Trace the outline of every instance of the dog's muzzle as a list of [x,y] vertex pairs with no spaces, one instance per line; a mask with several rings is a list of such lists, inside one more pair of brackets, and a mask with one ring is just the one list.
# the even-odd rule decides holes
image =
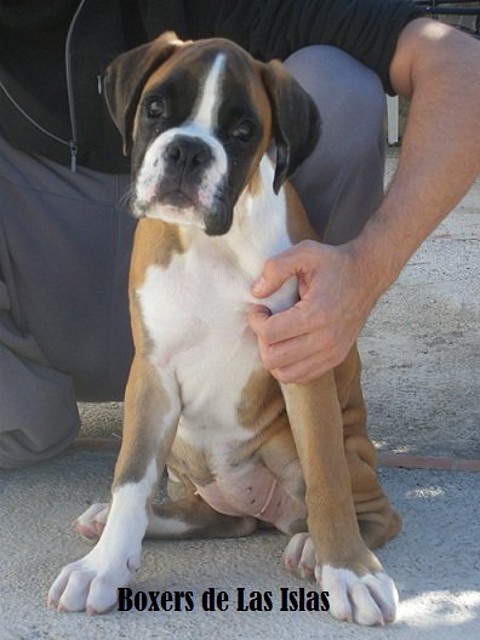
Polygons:
[[146,152],[136,179],[133,207],[135,217],[152,217],[179,224],[194,225],[213,235],[225,233],[231,224],[231,214],[226,191],[228,162],[224,147],[213,137],[200,136],[180,129],[174,129],[166,132],[155,139]]
[[206,205],[202,200],[200,189],[206,175],[208,168],[213,162],[213,155],[210,147],[202,139],[177,136],[163,150],[163,170],[158,179],[156,190],[156,195],[158,202],[182,209],[188,207],[202,208]]

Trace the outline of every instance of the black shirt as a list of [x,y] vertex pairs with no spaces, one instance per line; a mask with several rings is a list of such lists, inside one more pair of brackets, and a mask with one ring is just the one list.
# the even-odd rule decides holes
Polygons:
[[101,79],[106,67],[117,54],[153,38],[166,30],[175,30],[180,38],[225,37],[234,40],[260,59],[285,58],[296,50],[311,44],[329,44],[341,48],[371,68],[379,75],[387,92],[391,92],[389,68],[399,34],[407,22],[422,15],[422,11],[409,0],[97,0],[20,0],[0,0],[0,134],[11,144],[28,153],[42,155],[62,163],[76,162],[97,170],[111,172],[128,171],[128,162],[121,155],[120,137],[109,117],[101,93]]

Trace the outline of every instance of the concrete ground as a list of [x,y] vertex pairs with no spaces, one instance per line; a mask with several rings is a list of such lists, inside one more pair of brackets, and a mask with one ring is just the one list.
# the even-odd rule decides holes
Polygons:
[[[351,638],[466,640],[480,638],[480,519],[479,515],[480,473],[434,470],[436,460],[459,465],[459,460],[469,460],[472,468],[480,470],[480,184],[480,180],[448,219],[434,233],[412,259],[397,282],[378,304],[359,342],[364,364],[364,383],[371,434],[380,452],[397,454],[392,466],[381,466],[380,475],[386,491],[405,519],[402,533],[378,554],[387,571],[395,578],[402,598],[397,623],[384,629],[367,629],[336,622],[325,612],[282,611],[281,589],[295,590],[313,587],[288,575],[280,564],[286,537],[268,532],[243,539],[182,542],[146,542],[136,588],[171,592],[191,591],[194,604],[193,611],[117,612],[89,619],[83,614],[61,614],[46,609],[46,594],[60,567],[86,553],[89,546],[72,531],[69,523],[92,502],[107,499],[115,456],[111,447],[92,446],[92,438],[110,438],[121,431],[121,404],[81,405],[83,443],[56,460],[28,470],[0,474],[0,640],[47,640],[120,638],[263,639],[321,638],[325,640]],[[237,593],[244,587],[246,594],[271,592],[273,611],[240,611]],[[211,588],[226,592],[230,605],[227,611],[204,611],[201,596]],[[417,467],[421,456],[436,456],[429,469],[403,469],[398,466]],[[388,169],[391,174],[396,160],[390,157]]]

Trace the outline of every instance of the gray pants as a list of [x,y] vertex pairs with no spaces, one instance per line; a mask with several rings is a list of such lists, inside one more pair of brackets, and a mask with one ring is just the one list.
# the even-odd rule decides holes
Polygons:
[[[62,451],[76,436],[80,425],[76,402],[122,399],[132,353],[127,300],[127,278],[134,223],[125,210],[129,177],[101,174],[81,168],[74,174],[66,167],[21,153],[0,140],[0,467],[13,468],[46,459]],[[383,130],[384,96],[380,82],[373,73],[335,48],[316,46],[294,54],[285,64],[316,100],[323,120],[323,133],[316,150],[292,179],[302,198],[315,228],[331,243],[341,243],[355,236],[378,205],[383,193]]]

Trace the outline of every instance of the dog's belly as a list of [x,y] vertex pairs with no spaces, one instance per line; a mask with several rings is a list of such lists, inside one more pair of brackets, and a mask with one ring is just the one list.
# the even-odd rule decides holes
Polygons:
[[[234,516],[253,516],[260,520],[270,523],[283,532],[292,534],[305,529],[306,509],[302,494],[298,495],[298,487],[304,484],[292,437],[288,458],[279,463],[280,472],[274,473],[263,463],[262,454],[265,434],[250,424],[242,424],[238,414],[242,396],[252,373],[261,368],[256,341],[249,332],[236,340],[230,340],[221,345],[208,340],[177,357],[177,375],[182,388],[183,414],[177,432],[178,438],[188,445],[188,451],[180,448],[183,470],[196,487],[198,493],[212,508],[221,513]],[[199,476],[212,478],[209,482],[198,482]]]
[[258,519],[271,524],[283,532],[291,534],[305,526],[306,508],[303,502],[292,497],[276,477],[262,464],[247,464],[241,472],[221,477],[217,476],[216,480],[206,486],[197,486],[197,492],[212,508],[221,513],[234,516],[252,516]]
[[[202,374],[197,380],[199,384],[193,384],[192,377],[187,376],[183,394],[186,400],[173,451],[184,473],[196,487],[198,493],[212,508],[221,513],[234,516],[252,516],[272,524],[283,532],[291,534],[305,526],[306,509],[303,497],[303,477],[293,441],[290,435],[283,438],[291,443],[285,450],[279,448],[278,468],[273,471],[264,464],[262,448],[270,443],[264,431],[257,431],[240,423],[237,411],[241,391],[248,376],[238,366],[240,357],[237,353],[237,358],[232,357],[229,368],[217,368],[218,378],[212,385]],[[245,346],[243,357],[249,347]]]
[[[218,512],[232,516],[251,516],[273,525],[283,532],[292,534],[305,529],[306,510],[302,472],[293,443],[287,452],[279,449],[276,464],[269,469],[263,459],[263,448],[270,445],[270,441],[258,448],[251,435],[244,442],[230,440],[232,429],[218,430],[215,438],[214,428],[207,429],[186,423],[182,418],[172,450],[169,467],[174,478],[177,473],[188,478],[196,488],[196,493]],[[236,436],[241,432],[237,429]]]

